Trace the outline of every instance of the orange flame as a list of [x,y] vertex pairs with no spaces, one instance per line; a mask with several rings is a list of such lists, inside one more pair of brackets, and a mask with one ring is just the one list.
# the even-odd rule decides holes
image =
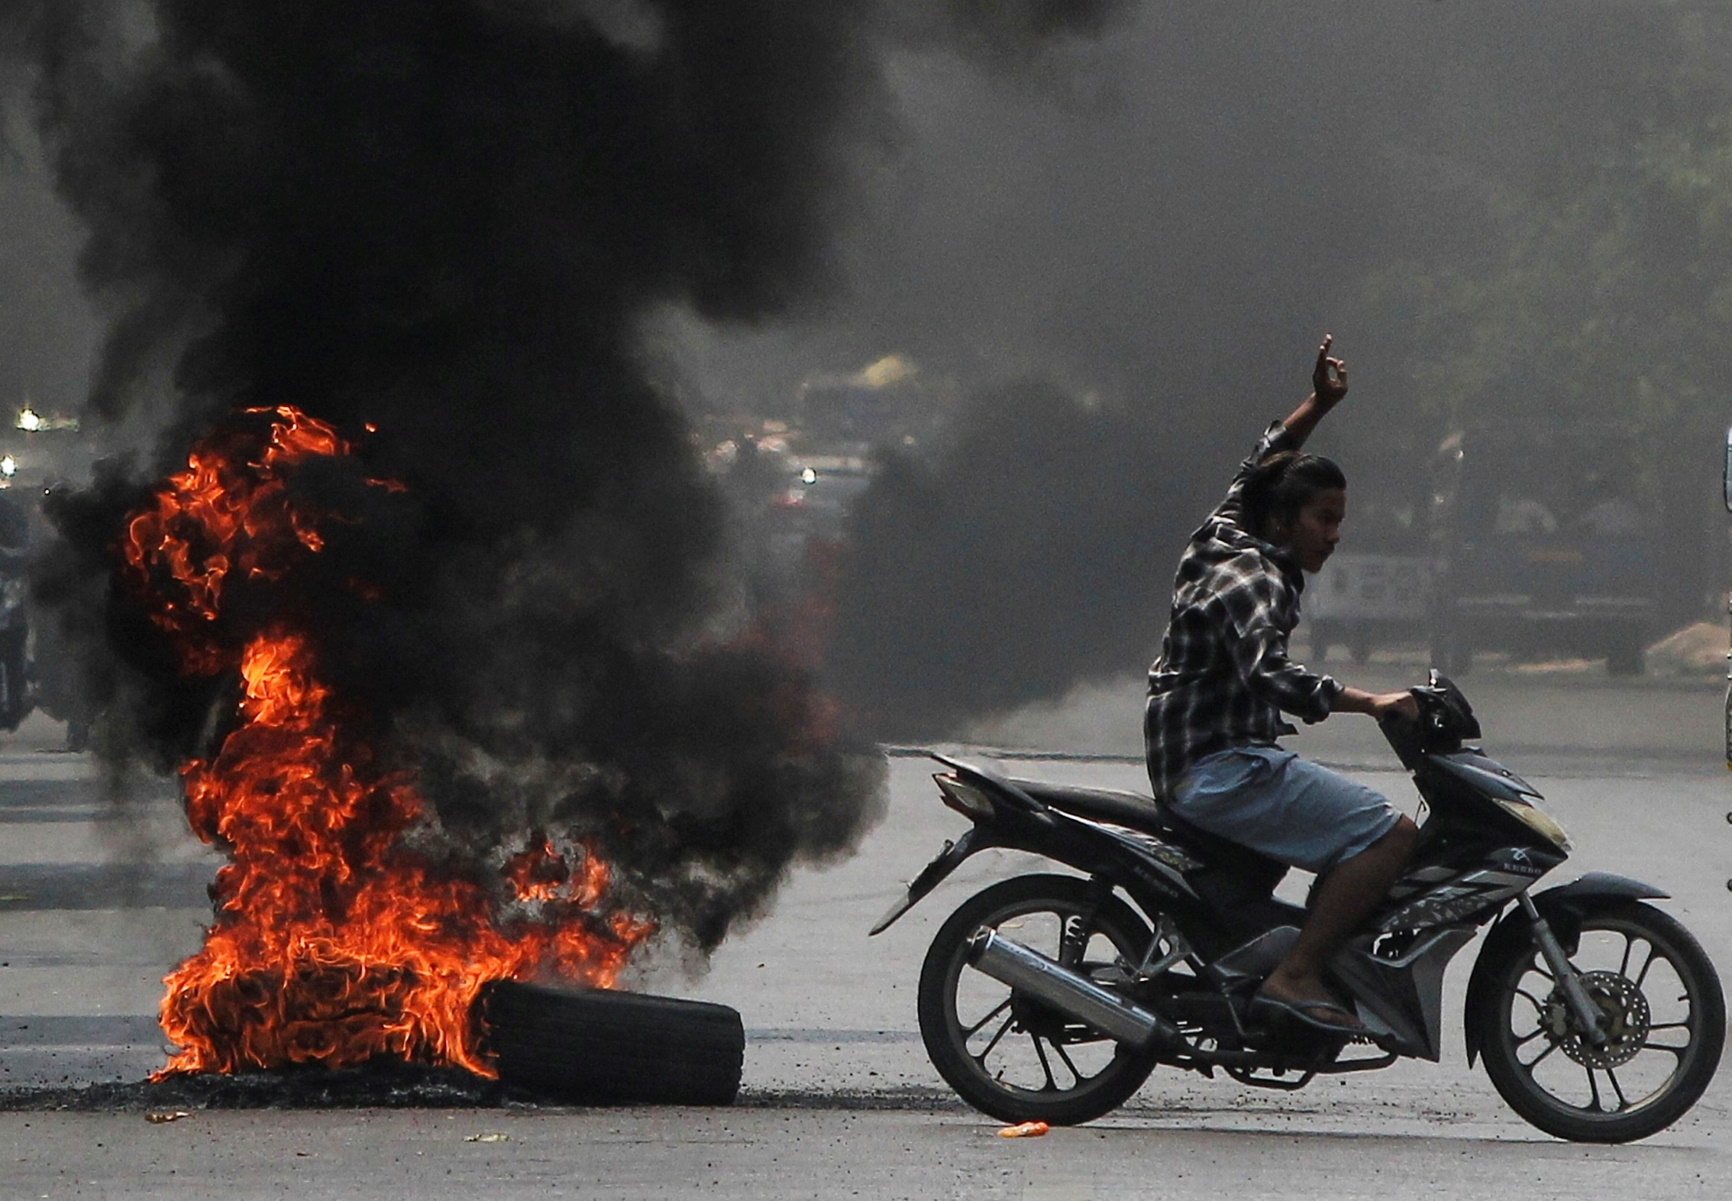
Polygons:
[[[180,1048],[157,1075],[319,1063],[339,1068],[382,1055],[494,1074],[480,1045],[472,1005],[486,982],[550,972],[595,986],[612,987],[633,948],[654,931],[652,923],[619,914],[603,921],[596,912],[608,889],[608,867],[583,844],[576,873],[542,831],[504,865],[496,882],[439,870],[404,846],[403,835],[428,818],[409,779],[381,767],[373,750],[348,733],[343,704],[321,676],[312,637],[279,622],[230,647],[215,632],[226,582],[237,573],[275,580],[294,570],[297,557],[322,551],[318,514],[290,494],[286,472],[306,457],[348,455],[355,449],[327,425],[285,406],[269,411],[268,433],[207,438],[129,522],[121,548],[122,576],[146,603],[152,621],[173,640],[183,673],[205,675],[237,669],[244,686],[235,726],[209,761],[194,759],[182,768],[188,820],[197,836],[230,852],[213,888],[217,916],[202,949],[170,973],[160,1016],[165,1033]],[[396,481],[369,480],[375,486],[402,490]]]

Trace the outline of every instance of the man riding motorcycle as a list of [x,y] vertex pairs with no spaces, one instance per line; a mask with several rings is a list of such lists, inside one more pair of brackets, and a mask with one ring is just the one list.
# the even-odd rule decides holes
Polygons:
[[1299,618],[1304,575],[1318,572],[1337,543],[1346,505],[1345,478],[1333,461],[1300,450],[1317,425],[1347,394],[1346,364],[1329,356],[1333,336],[1326,336],[1318,352],[1311,393],[1284,421],[1271,425],[1235,477],[1223,502],[1192,536],[1177,570],[1170,618],[1160,655],[1151,667],[1145,729],[1150,776],[1157,795],[1182,819],[1288,865],[1316,872],[1319,878],[1298,942],[1260,988],[1252,1011],[1267,1020],[1286,1020],[1336,1033],[1362,1033],[1364,1025],[1333,996],[1321,977],[1322,965],[1363,917],[1385,896],[1412,848],[1418,828],[1381,795],[1279,747],[1277,737],[1296,732],[1284,712],[1312,724],[1338,712],[1417,718],[1418,706],[1409,692],[1374,693],[1341,684],[1290,660],[1287,641]]

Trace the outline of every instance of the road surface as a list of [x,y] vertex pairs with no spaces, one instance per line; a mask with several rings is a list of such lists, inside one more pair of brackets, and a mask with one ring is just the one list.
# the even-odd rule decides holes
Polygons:
[[[535,1197],[662,1197],[702,1190],[714,1197],[1320,1197],[1720,1197],[1732,1179],[1732,1095],[1725,1072],[1682,1123],[1643,1144],[1611,1148],[1563,1145],[1514,1117],[1460,1051],[1460,1000],[1472,947],[1452,966],[1444,1061],[1319,1082],[1298,1093],[1273,1093],[1162,1071],[1113,1118],[1037,1139],[1001,1140],[996,1123],[960,1106],[928,1065],[915,1028],[914,991],[921,956],[938,923],[970,893],[1024,864],[1010,852],[980,855],[883,937],[863,932],[962,821],[936,802],[925,761],[904,753],[892,757],[890,815],[848,862],[793,874],[774,912],[724,945],[705,976],[690,980],[673,964],[651,965],[641,987],[735,1005],[749,1030],[741,1104],[727,1111],[517,1109],[197,1112],[155,1123],[142,1112],[0,1111],[0,1197]],[[37,722],[0,745],[0,1096],[15,1105],[33,1089],[140,1079],[163,1060],[153,1015],[163,973],[197,945],[214,856],[184,834],[172,790],[117,808],[87,759],[52,751],[58,731]],[[1579,848],[1560,876],[1601,868],[1651,881],[1674,892],[1666,907],[1695,932],[1724,971],[1732,961],[1732,785],[1718,759],[1719,693],[1711,681],[1642,681],[1488,672],[1468,683],[1485,723],[1487,749],[1537,784]],[[972,733],[976,741],[1033,755],[1008,761],[1015,774],[1140,789],[1135,681],[1094,688]],[[1346,768],[1412,811],[1412,793],[1368,723],[1345,716],[1301,735],[1294,748]],[[1372,685],[1398,682],[1399,664],[1348,677]]]

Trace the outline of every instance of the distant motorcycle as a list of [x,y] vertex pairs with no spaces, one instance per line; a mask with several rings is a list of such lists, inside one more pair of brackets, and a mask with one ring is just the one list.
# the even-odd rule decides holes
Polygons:
[[1136,1092],[1157,1065],[1228,1075],[1246,1085],[1296,1090],[1318,1076],[1383,1068],[1403,1057],[1440,1060],[1444,967],[1481,927],[1495,921],[1472,969],[1464,1017],[1469,1064],[1482,1056],[1495,1089],[1519,1115],[1548,1134],[1575,1141],[1624,1142],[1662,1131],[1694,1105],[1715,1073],[1725,1039],[1725,1002],[1715,969],[1695,939],[1675,919],[1645,902],[1668,894],[1632,879],[1598,872],[1535,894],[1534,885],[1567,857],[1570,842],[1527,783],[1465,741],[1481,734],[1466,697],[1436,671],[1417,689],[1421,720],[1381,724],[1429,810],[1411,861],[1383,903],[1331,961],[1327,974],[1368,1030],[1351,1038],[1290,1022],[1265,1028],[1250,1012],[1257,986],[1291,949],[1306,911],[1272,896],[1285,866],[1190,825],[1144,795],[1009,779],[986,766],[933,755],[950,770],[934,776],[944,803],[974,824],[924,869],[871,933],[886,929],[971,855],[992,847],[1034,852],[1082,874],[1025,874],[994,884],[968,900],[942,925],[926,955],[917,993],[920,1031],[934,1066],[968,1103],[1004,1122],[1082,1123],[1108,1113]]

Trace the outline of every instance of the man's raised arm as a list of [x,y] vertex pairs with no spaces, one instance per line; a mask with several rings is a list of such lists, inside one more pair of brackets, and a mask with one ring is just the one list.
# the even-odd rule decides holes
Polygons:
[[1325,415],[1346,396],[1348,389],[1346,364],[1342,359],[1329,357],[1328,352],[1332,343],[1332,334],[1326,334],[1320,347],[1313,375],[1313,390],[1285,420],[1283,424],[1298,445],[1302,446]]

